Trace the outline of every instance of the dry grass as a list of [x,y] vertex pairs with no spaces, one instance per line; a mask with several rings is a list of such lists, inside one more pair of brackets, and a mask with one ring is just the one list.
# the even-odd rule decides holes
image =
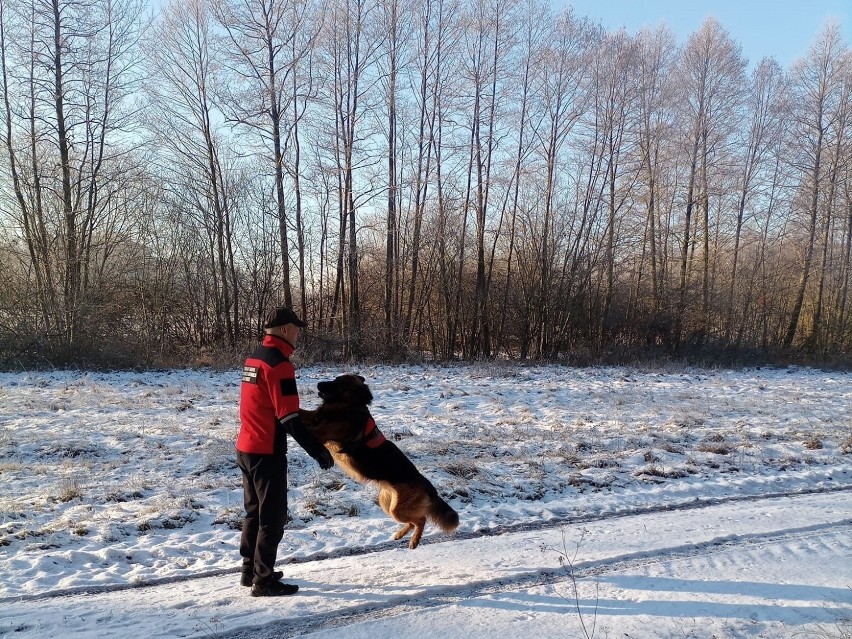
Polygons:
[[57,495],[57,499],[61,502],[66,503],[76,499],[81,499],[84,497],[82,487],[77,477],[72,476],[63,480],[60,484]]
[[232,530],[241,530],[243,525],[244,511],[242,507],[234,506],[222,510],[214,519],[212,523],[215,525],[223,525]]
[[720,455],[728,455],[731,453],[731,449],[727,445],[706,443],[704,444],[700,444],[697,448],[698,451],[708,453]]
[[720,434],[717,433],[704,438],[697,446],[696,449],[700,452],[710,453],[720,455],[730,455],[734,447]]
[[471,479],[477,476],[480,472],[478,467],[471,462],[461,460],[444,465],[444,470],[451,475],[465,479]]
[[819,450],[823,449],[823,443],[821,439],[817,436],[812,436],[803,442],[803,446],[808,450]]
[[650,464],[634,472],[634,476],[641,478],[649,477],[663,479],[677,479],[686,477],[690,475],[690,471],[684,468],[674,467],[667,467],[656,464]]

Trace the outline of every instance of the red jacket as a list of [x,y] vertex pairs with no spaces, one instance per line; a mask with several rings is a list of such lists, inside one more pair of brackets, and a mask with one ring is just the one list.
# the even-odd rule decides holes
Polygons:
[[298,422],[299,399],[294,369],[288,358],[294,350],[293,345],[278,336],[266,335],[262,343],[246,361],[243,369],[240,404],[240,414],[241,426],[236,446],[242,452],[264,454],[282,453],[286,451],[286,438],[280,427],[291,434],[288,422]]

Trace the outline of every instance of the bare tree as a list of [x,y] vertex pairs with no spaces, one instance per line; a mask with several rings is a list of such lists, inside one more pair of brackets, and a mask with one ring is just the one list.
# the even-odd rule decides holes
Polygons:
[[[415,209],[410,242],[411,268],[409,276],[405,326],[405,336],[410,340],[416,335],[415,347],[420,348],[423,335],[422,324],[428,321],[433,350],[445,358],[455,357],[460,317],[460,289],[456,284],[462,269],[453,267],[456,253],[460,265],[464,258],[466,219],[460,228],[453,224],[452,212],[457,209],[452,166],[452,123],[456,117],[458,79],[460,62],[455,54],[462,37],[459,3],[454,0],[439,0],[421,22],[418,62],[420,69],[420,116],[424,125],[423,134],[418,136],[417,173],[415,180]],[[431,254],[422,245],[422,232],[425,227],[426,193],[428,184],[434,184],[434,206],[436,213],[427,243],[431,245],[432,260],[424,259]],[[438,262],[431,269],[435,282],[436,294],[440,302],[429,306],[430,281],[422,275],[421,260],[428,265]]]
[[651,281],[651,317],[647,338],[654,341],[656,333],[667,337],[671,329],[666,320],[660,317],[663,304],[665,283],[661,255],[659,220],[661,204],[661,176],[665,142],[669,137],[672,124],[672,98],[673,84],[671,76],[676,50],[673,33],[661,28],[654,31],[643,30],[638,36],[637,49],[638,100],[640,113],[638,142],[642,166],[640,180],[644,187],[644,198],[646,209],[646,219],[643,237],[641,263],[637,279],[637,289],[641,286],[644,271],[642,267],[648,261]]
[[841,263],[837,276],[838,280],[835,305],[837,309],[836,336],[835,341],[839,349],[848,348],[849,342],[852,337],[852,332],[850,328],[848,303],[849,299],[849,288],[852,283],[852,167],[847,167],[844,182],[843,228],[841,252],[842,256]]
[[134,0],[51,0],[45,3],[3,2],[0,8],[5,151],[20,222],[28,249],[28,257],[35,276],[43,331],[59,339],[66,353],[74,357],[81,331],[103,326],[99,320],[110,316],[97,289],[119,281],[112,258],[117,243],[128,240],[128,212],[112,206],[121,194],[128,195],[132,142],[127,136],[134,114],[129,104],[139,78],[136,46],[141,28],[141,5]]
[[729,339],[733,337],[732,333],[737,313],[745,313],[751,301],[748,296],[737,303],[735,296],[737,288],[750,289],[752,284],[751,278],[746,278],[745,287],[741,281],[741,261],[743,233],[747,223],[746,212],[752,208],[752,201],[758,188],[762,186],[761,178],[764,174],[767,162],[773,162],[772,151],[777,145],[783,130],[783,98],[786,90],[782,70],[774,60],[768,58],[761,61],[752,73],[743,115],[746,124],[739,132],[738,154],[739,170],[736,216],[730,278],[727,296],[727,309],[726,332]]
[[506,61],[511,44],[512,3],[499,0],[474,0],[467,9],[465,47],[465,74],[471,91],[470,118],[470,151],[465,203],[465,216],[470,208],[474,209],[476,224],[476,270],[475,299],[469,344],[469,356],[491,355],[490,321],[488,312],[490,283],[486,277],[486,227],[490,213],[492,179],[491,175],[497,143],[496,130],[498,116],[498,87],[504,82]]
[[[539,113],[536,128],[537,151],[544,166],[544,182],[541,188],[542,201],[540,205],[541,218],[538,247],[537,301],[533,311],[535,319],[536,353],[542,356],[549,353],[551,335],[564,329],[568,322],[568,314],[563,312],[561,318],[551,317],[551,307],[561,296],[554,296],[554,290],[570,288],[572,281],[574,269],[562,268],[562,276],[558,272],[554,232],[559,173],[557,169],[567,140],[586,109],[589,94],[586,90],[587,56],[599,38],[599,31],[570,11],[566,11],[558,19],[555,32],[542,60],[541,74],[536,78],[536,90]],[[570,252],[566,252],[564,264],[571,262]],[[582,229],[575,236],[580,242],[583,235]],[[555,277],[560,277],[563,282],[556,284]]]
[[234,194],[228,172],[229,161],[221,128],[222,113],[214,98],[218,70],[214,58],[214,25],[209,5],[203,0],[181,0],[169,6],[153,29],[151,51],[152,75],[157,79],[148,86],[151,103],[149,123],[160,144],[164,169],[172,184],[170,192],[174,204],[205,233],[207,259],[213,284],[212,301],[213,341],[234,343],[240,336],[234,313],[239,294],[235,278],[232,211]]
[[[273,178],[279,232],[282,273],[283,303],[288,306],[293,305],[292,285],[290,272],[291,254],[288,227],[293,223],[287,211],[287,196],[285,192],[285,143],[291,132],[296,133],[299,117],[297,68],[308,57],[322,25],[322,9],[310,0],[218,0],[213,4],[216,17],[228,34],[231,69],[236,82],[228,88],[225,100],[230,117],[259,135],[269,150],[268,158]],[[300,253],[300,281],[304,284],[304,256]],[[300,176],[297,170],[293,177],[297,185]],[[298,135],[294,139],[299,154]],[[307,301],[302,297],[303,313]],[[300,205],[300,192],[297,188],[297,200]],[[301,224],[300,215],[296,226]]]
[[[525,324],[525,318],[516,316],[510,309],[509,301],[514,287],[513,282],[518,220],[521,204],[521,183],[526,178],[525,171],[533,146],[529,120],[533,78],[539,69],[545,41],[551,27],[549,23],[550,13],[545,7],[532,0],[519,6],[520,26],[518,36],[518,60],[511,82],[516,89],[517,127],[515,131],[517,138],[513,161],[514,165],[505,194],[501,214],[500,229],[505,223],[508,228],[508,238],[498,238],[505,241],[505,276],[502,288],[502,297],[498,309],[499,324],[495,343],[497,348],[506,349],[506,337],[507,323],[513,325],[512,330],[516,331]],[[495,248],[498,240],[495,236]],[[494,260],[492,250],[492,265]]]
[[822,223],[821,251],[816,296],[810,334],[807,340],[813,349],[822,350],[827,346],[826,339],[831,330],[825,324],[824,316],[826,292],[834,260],[833,255],[840,242],[835,241],[838,219],[844,219],[835,212],[842,209],[842,181],[848,170],[850,164],[849,151],[852,110],[852,75],[846,65],[851,57],[848,48],[838,62],[838,83],[835,112],[828,135],[831,141],[826,158],[826,174],[827,186],[821,203],[822,213]]
[[[405,132],[404,120],[400,121],[400,111],[404,112],[405,93],[402,85],[406,69],[411,63],[409,46],[413,25],[419,18],[426,22],[426,43],[428,47],[430,33],[429,24],[434,2],[427,2],[420,6],[401,0],[386,0],[380,7],[379,27],[385,35],[380,51],[379,60],[387,120],[385,131],[387,142],[387,190],[384,247],[384,331],[387,349],[394,353],[399,351],[404,329],[401,325],[400,310],[401,303],[399,297],[401,280],[400,237],[400,221],[405,193],[401,154],[404,150],[401,139]],[[422,154],[425,110],[423,99],[427,77],[427,68],[424,64],[421,68],[421,87],[420,148]],[[421,12],[420,16],[410,17],[411,12]],[[414,180],[422,179],[419,170]],[[415,205],[420,201],[417,193]]]
[[373,0],[337,0],[331,4],[326,36],[332,84],[335,127],[334,149],[338,175],[339,237],[338,261],[332,321],[336,313],[337,306],[344,293],[344,262],[348,289],[347,313],[344,328],[347,356],[358,356],[362,350],[361,301],[359,282],[359,258],[357,224],[356,162],[361,141],[363,112],[367,109],[365,103],[374,79],[372,68],[381,40],[373,22],[377,7]]
[[812,272],[814,251],[820,216],[820,199],[826,186],[825,179],[824,157],[831,143],[829,135],[838,117],[841,61],[846,50],[837,25],[829,25],[812,46],[806,58],[793,69],[793,90],[795,94],[794,168],[799,172],[804,203],[806,237],[802,249],[801,271],[789,322],[783,340],[784,347],[790,347],[795,340],[809,280]]
[[598,340],[602,341],[606,333],[617,323],[625,323],[626,317],[615,320],[612,311],[613,301],[616,291],[616,242],[626,209],[629,205],[638,168],[632,160],[635,156],[633,132],[638,129],[638,111],[632,107],[636,102],[637,88],[633,66],[636,62],[636,44],[623,30],[604,37],[595,60],[595,77],[592,84],[594,95],[594,126],[603,138],[605,166],[605,203],[607,217],[603,255],[603,297],[597,329]]
[[[737,106],[742,92],[745,64],[741,49],[715,19],[709,17],[697,32],[690,37],[684,52],[682,89],[685,109],[689,165],[682,237],[676,335],[677,341],[681,340],[686,309],[691,257],[698,236],[702,243],[701,310],[698,335],[705,336],[710,326],[710,201],[709,183],[714,161],[729,143]],[[695,220],[695,206],[698,205],[701,219]]]

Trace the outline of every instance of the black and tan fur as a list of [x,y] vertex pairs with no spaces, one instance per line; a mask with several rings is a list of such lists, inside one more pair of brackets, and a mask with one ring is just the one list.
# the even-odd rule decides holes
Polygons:
[[404,525],[392,538],[399,540],[414,530],[408,546],[413,549],[419,544],[428,518],[445,532],[452,532],[458,527],[458,515],[438,494],[435,488],[393,442],[385,440],[374,446],[369,446],[364,431],[369,414],[367,406],[372,402],[373,396],[363,377],[355,375],[340,375],[332,381],[320,382],[317,386],[322,403],[316,411],[300,411],[303,422],[311,429],[315,437],[330,451],[336,462],[349,476],[362,483],[373,482],[379,486],[378,504],[388,515]]

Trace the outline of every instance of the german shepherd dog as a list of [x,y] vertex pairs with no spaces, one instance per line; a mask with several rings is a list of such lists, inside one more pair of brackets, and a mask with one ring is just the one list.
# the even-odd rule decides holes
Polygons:
[[383,511],[403,526],[392,538],[398,541],[413,531],[408,548],[415,549],[420,542],[427,518],[446,532],[453,532],[459,524],[458,514],[438,494],[435,488],[416,468],[403,452],[392,442],[387,440],[377,428],[368,408],[373,396],[363,377],[346,373],[330,381],[319,382],[317,388],[322,402],[316,411],[300,410],[302,421],[330,452],[339,466],[351,477],[361,483],[373,482],[379,486],[378,502]]

